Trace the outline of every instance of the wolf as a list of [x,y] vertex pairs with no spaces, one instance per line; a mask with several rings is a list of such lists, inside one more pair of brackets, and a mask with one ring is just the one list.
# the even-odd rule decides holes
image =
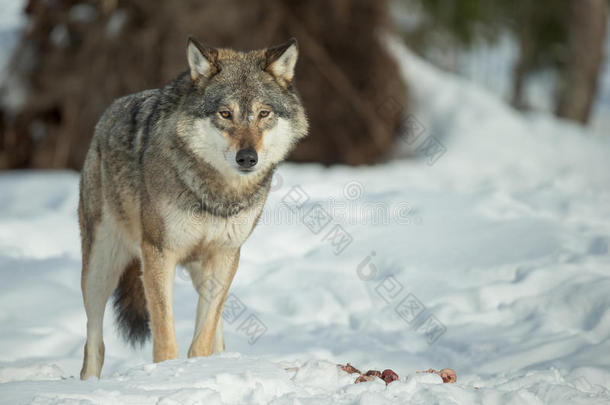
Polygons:
[[181,265],[186,269],[199,296],[193,337],[187,356],[208,356],[225,349],[222,330],[222,308],[238,265],[241,247],[253,230],[260,216],[269,191],[274,170],[308,131],[308,120],[293,81],[299,46],[294,38],[281,45],[247,52],[205,46],[193,37],[189,37],[186,50],[188,69],[162,88],[144,91],[118,99],[109,106],[97,123],[81,174],[78,212],[82,249],[81,287],[87,320],[87,332],[81,378],[100,377],[105,352],[102,327],[106,303],[114,291],[114,305],[119,331],[132,344],[142,343],[152,334],[154,363],[178,357],[173,316],[173,284],[176,266]]

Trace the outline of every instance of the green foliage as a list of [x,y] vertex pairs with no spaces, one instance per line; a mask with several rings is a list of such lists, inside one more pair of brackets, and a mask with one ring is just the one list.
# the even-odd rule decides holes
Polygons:
[[502,0],[501,2],[513,7],[506,7],[510,17],[507,21],[506,27],[518,38],[523,53],[523,48],[527,48],[528,66],[529,71],[540,69],[561,67],[565,61],[569,12],[569,0],[553,0],[542,2],[536,2],[525,0],[518,0],[514,1]]
[[511,32],[527,54],[527,71],[548,68],[558,68],[564,61],[568,17],[568,0],[547,0],[543,1],[527,0],[399,0],[410,9],[418,9],[424,12],[417,27],[409,32],[405,33],[406,41],[417,50],[421,52],[428,47],[442,45],[457,45],[469,47],[477,40],[482,39],[492,43],[497,40],[502,32]]
[[434,28],[449,34],[456,40],[465,45],[470,45],[477,36],[481,34],[481,28],[487,28],[485,33],[490,34],[489,39],[495,39],[498,27],[495,22],[500,14],[494,1],[476,0],[422,0],[420,3],[428,17],[431,28]]

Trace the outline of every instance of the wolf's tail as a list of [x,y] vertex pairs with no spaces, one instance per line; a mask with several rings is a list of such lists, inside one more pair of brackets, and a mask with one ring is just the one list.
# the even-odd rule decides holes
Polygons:
[[122,337],[133,346],[144,344],[151,335],[149,324],[149,314],[147,308],[143,284],[140,275],[140,261],[136,259],[127,266],[122,275],[113,297],[117,328]]

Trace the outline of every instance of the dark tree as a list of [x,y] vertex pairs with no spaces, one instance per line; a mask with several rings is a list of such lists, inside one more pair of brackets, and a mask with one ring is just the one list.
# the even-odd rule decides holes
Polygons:
[[26,9],[30,21],[11,63],[10,83],[21,83],[26,93],[25,103],[15,110],[4,107],[0,111],[0,167],[67,167],[79,169],[83,161],[95,123],[107,105],[118,96],[161,86],[186,68],[185,48],[187,35],[193,34],[206,44],[237,49],[259,48],[283,42],[293,35],[299,40],[300,56],[296,76],[296,85],[302,96],[311,124],[310,136],[300,145],[292,156],[292,160],[353,164],[374,163],[387,155],[399,133],[400,121],[405,109],[406,90],[394,61],[385,51],[379,37],[380,29],[387,27],[386,1],[304,0],[276,0],[252,1],[230,0],[188,0],[172,1],[126,0],[81,1],[71,0],[30,0]]

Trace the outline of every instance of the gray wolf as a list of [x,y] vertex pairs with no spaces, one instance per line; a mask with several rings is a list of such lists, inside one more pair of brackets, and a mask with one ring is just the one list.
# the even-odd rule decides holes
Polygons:
[[[256,224],[268,194],[274,169],[307,133],[308,123],[293,81],[298,52],[296,39],[272,48],[245,52],[207,47],[190,36],[187,46],[188,69],[162,88],[145,91],[118,99],[105,111],[97,125],[82,171],[78,212],[82,247],[82,292],[87,318],[87,333],[81,379],[100,375],[104,359],[102,324],[106,302],[114,290],[114,304],[119,330],[131,344],[144,342],[152,333],[154,362],[178,357],[173,316],[173,284],[176,266],[181,264],[187,270],[199,295],[194,334],[187,356],[206,356],[224,350],[221,313],[228,290],[237,269],[241,248]],[[220,293],[210,296],[205,284],[212,279],[221,286]]]

